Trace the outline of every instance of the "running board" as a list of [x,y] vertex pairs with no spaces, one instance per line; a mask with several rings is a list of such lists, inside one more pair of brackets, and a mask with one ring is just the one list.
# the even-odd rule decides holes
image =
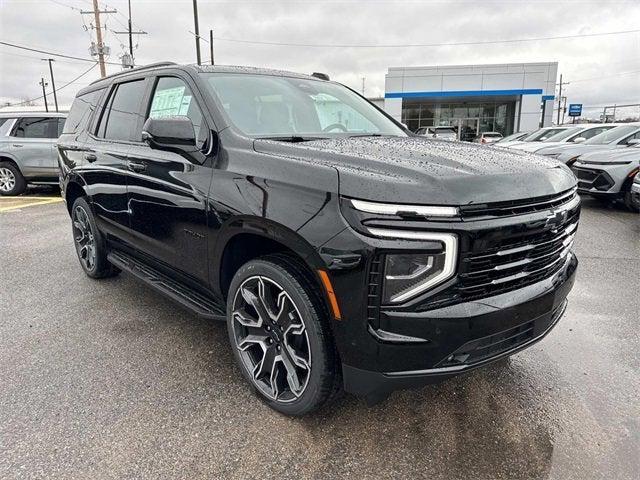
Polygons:
[[120,251],[111,251],[107,256],[108,261],[118,268],[128,272],[158,291],[173,300],[200,317],[210,319],[226,321],[226,310],[225,306],[185,285],[172,279],[163,273],[128,255]]

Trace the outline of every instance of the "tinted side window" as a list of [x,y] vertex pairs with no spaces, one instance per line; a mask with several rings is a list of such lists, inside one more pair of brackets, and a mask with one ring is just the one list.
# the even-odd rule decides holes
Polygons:
[[108,108],[103,114],[99,131],[106,139],[132,141],[141,141],[141,124],[140,120],[145,116],[141,109],[142,99],[145,92],[145,80],[138,80],[130,82],[124,83],[117,85],[115,92],[112,93]]
[[604,128],[596,128],[585,131],[580,134],[575,138],[582,137],[586,139],[589,139],[596,135],[597,135],[609,129],[606,127],[602,127]]
[[148,118],[159,118],[167,116],[185,116],[191,120],[194,127],[196,138],[200,139],[200,132],[203,121],[203,115],[188,85],[181,79],[174,77],[160,77],[158,81],[153,96]]
[[80,131],[85,127],[95,108],[104,90],[103,89],[90,92],[76,98],[73,103],[65,123],[62,118],[64,127],[62,131],[64,133],[74,133]]
[[57,133],[58,137],[61,135],[64,129],[66,118],[61,117],[59,118],[58,119],[58,128]]
[[640,131],[639,131],[634,134],[624,139],[621,143],[623,145],[627,145],[630,140],[639,139],[640,139]]
[[58,130],[57,126],[58,118],[36,117],[26,117],[18,120],[12,132],[12,136],[24,138],[57,138],[57,134]]

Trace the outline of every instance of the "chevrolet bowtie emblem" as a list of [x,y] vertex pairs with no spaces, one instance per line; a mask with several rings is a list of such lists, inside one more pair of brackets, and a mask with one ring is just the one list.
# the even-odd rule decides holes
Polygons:
[[545,226],[550,226],[553,230],[557,230],[567,220],[568,214],[568,210],[554,210],[549,213],[546,218]]

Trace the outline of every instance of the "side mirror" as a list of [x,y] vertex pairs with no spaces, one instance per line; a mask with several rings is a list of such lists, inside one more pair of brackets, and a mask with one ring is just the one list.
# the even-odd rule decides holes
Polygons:
[[168,116],[159,118],[151,118],[147,119],[143,127],[142,136],[142,140],[146,143],[153,149],[171,151],[178,153],[190,153],[197,150],[196,145],[195,131],[192,123],[189,118],[182,116]]
[[573,140],[573,143],[581,143],[585,141],[587,139],[584,137],[578,137]]
[[627,146],[634,146],[640,144],[640,139],[632,139],[626,142]]

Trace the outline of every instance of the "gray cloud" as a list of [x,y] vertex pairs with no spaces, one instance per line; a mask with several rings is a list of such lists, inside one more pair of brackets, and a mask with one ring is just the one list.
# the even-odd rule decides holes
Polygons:
[[[213,27],[216,37],[263,41],[305,43],[369,44],[457,42],[540,37],[637,29],[640,17],[640,3],[636,1],[448,1],[309,1],[213,1],[199,0],[201,35],[208,36],[208,29]],[[640,33],[623,35],[495,45],[364,49],[293,47],[242,44],[215,40],[216,63],[250,65],[281,68],[302,72],[325,71],[335,79],[360,91],[362,77],[366,77],[366,95],[377,96],[383,93],[385,72],[389,66],[552,61],[558,61],[565,80],[573,82],[565,88],[569,101],[591,106],[616,103],[640,103]],[[0,7],[2,40],[87,58],[90,34],[83,30],[80,12],[47,0],[3,0]],[[135,59],[141,64],[162,60],[195,62],[192,13],[191,0],[175,1],[132,0],[134,24],[150,33],[140,37]],[[32,98],[40,95],[39,78],[48,75],[47,64],[39,60],[43,55],[0,46],[0,99]],[[119,15],[106,16],[107,40],[113,51],[110,61],[116,61],[126,37],[114,35],[110,30],[123,30],[124,17]],[[91,64],[58,59],[55,65],[56,83],[60,86],[87,69]],[[60,103],[69,104],[77,90],[99,76],[97,68],[81,80],[59,93]],[[56,0],[76,8],[91,9],[91,0]],[[126,0],[99,2],[126,13]],[[202,43],[203,57],[208,59],[208,44]],[[108,72],[119,71],[118,66],[108,66]],[[87,15],[84,20],[88,26],[93,19]]]

